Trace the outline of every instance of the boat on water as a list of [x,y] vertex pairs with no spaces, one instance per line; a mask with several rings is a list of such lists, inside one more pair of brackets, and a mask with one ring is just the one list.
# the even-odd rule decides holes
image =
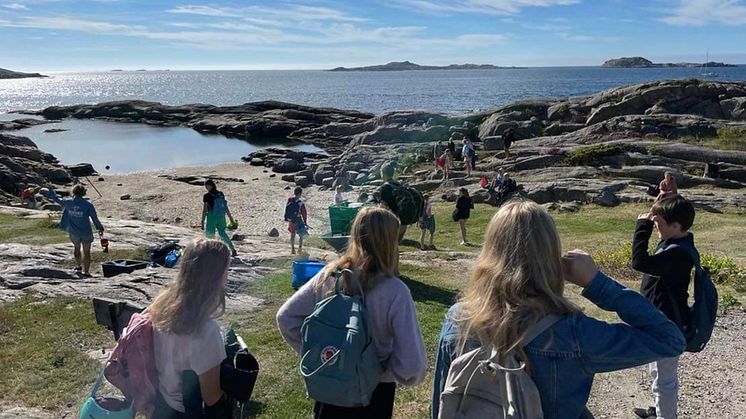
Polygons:
[[710,61],[709,60],[709,48],[707,51],[706,58],[705,62],[703,64],[700,68],[700,72],[699,77],[702,78],[715,78],[720,77],[718,73],[712,71],[708,71],[708,70],[707,66]]

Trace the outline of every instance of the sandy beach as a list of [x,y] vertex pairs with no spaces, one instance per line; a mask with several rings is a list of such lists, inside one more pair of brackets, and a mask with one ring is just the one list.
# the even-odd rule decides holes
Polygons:
[[[173,176],[179,177],[194,176],[215,179],[219,189],[226,195],[232,214],[239,223],[238,233],[249,235],[266,235],[270,229],[277,228],[280,233],[286,235],[286,224],[283,220],[285,201],[292,193],[293,184],[281,180],[280,175],[261,167],[256,167],[243,163],[231,163],[213,166],[191,167],[118,175],[90,176],[90,180],[101,193],[101,198],[87,181],[89,197],[95,205],[104,225],[106,218],[121,219],[133,219],[199,229],[204,187],[162,177]],[[328,230],[327,206],[333,201],[333,190],[322,191],[315,186],[304,189],[304,198],[309,214],[309,224],[317,235]],[[349,200],[358,194],[349,191],[346,196]],[[223,180],[219,178],[234,178],[244,182]],[[122,200],[123,195],[130,195],[130,199]]]

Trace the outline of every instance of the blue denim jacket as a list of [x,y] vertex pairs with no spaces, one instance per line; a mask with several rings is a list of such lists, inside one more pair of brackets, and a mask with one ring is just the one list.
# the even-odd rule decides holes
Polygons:
[[[604,274],[599,272],[590,285],[583,290],[582,295],[602,309],[614,312],[625,322],[612,324],[597,320],[580,313],[569,314],[535,339],[524,348],[531,366],[531,375],[540,392],[543,412],[546,419],[576,419],[582,417],[588,400],[595,374],[628,368],[651,362],[657,359],[676,356],[682,353],[685,347],[685,341],[681,331],[645,298],[638,293],[621,285]],[[439,396],[443,389],[451,362],[457,357],[459,333],[458,324],[453,320],[460,304],[456,304],[449,309],[440,334],[434,381],[432,405],[432,417],[437,418],[439,410]],[[479,343],[473,342],[465,350],[473,349]]]

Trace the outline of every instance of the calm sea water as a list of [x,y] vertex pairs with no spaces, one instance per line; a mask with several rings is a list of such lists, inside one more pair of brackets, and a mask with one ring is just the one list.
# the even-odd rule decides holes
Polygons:
[[[175,127],[158,127],[139,124],[74,119],[55,124],[40,125],[11,133],[26,136],[34,140],[39,148],[54,155],[64,164],[90,162],[99,173],[126,173],[168,168],[209,165],[230,162],[238,162],[240,158],[255,150],[274,145],[270,143],[255,142],[251,143],[236,139],[230,139],[220,135],[203,135],[189,128]],[[289,147],[307,151],[321,152],[319,148],[308,145],[298,145]],[[61,128],[69,131],[51,133],[42,132],[51,128]]]
[[[19,116],[1,113],[19,109],[38,109],[49,106],[131,99],[143,99],[171,104],[200,103],[232,105],[261,100],[277,100],[307,105],[353,109],[377,113],[398,109],[422,109],[444,112],[466,112],[491,108],[521,99],[586,95],[621,85],[657,80],[696,77],[701,70],[697,68],[640,69],[606,69],[595,67],[542,68],[492,70],[376,72],[270,71],[171,71],[72,73],[57,73],[42,79],[0,80],[0,119],[12,119]],[[213,164],[234,161],[254,150],[271,145],[230,139],[217,135],[205,136],[186,128],[162,128],[143,125],[71,120],[59,124],[69,132],[43,133],[46,129],[58,127],[53,125],[43,125],[17,132],[34,139],[42,149],[55,155],[64,163],[91,162],[101,173],[108,164],[111,172],[120,173],[174,167]],[[713,69],[719,76],[715,80],[746,81],[746,66]]]
[[[127,99],[145,99],[169,104],[204,103],[219,105],[232,105],[261,100],[277,100],[307,105],[359,110],[378,113],[398,109],[422,109],[445,112],[460,112],[492,108],[518,99],[544,97],[561,97],[591,94],[611,87],[654,80],[696,77],[701,71],[697,68],[637,69],[607,69],[596,67],[553,67],[524,69],[379,72],[266,71],[168,71],[79,73],[59,73],[43,79],[0,80],[0,113],[18,109],[36,109],[54,105],[86,103]],[[746,65],[732,68],[711,69],[720,75],[715,80],[746,81]]]

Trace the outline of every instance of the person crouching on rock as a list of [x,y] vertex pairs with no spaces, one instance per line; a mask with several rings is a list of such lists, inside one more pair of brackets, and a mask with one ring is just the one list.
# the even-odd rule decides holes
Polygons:
[[659,192],[658,196],[655,200],[659,200],[667,195],[674,195],[678,193],[678,189],[676,180],[672,172],[666,171],[664,174],[664,179],[660,182],[659,187]]
[[295,242],[296,234],[298,237],[298,252],[302,253],[303,242],[304,236],[308,235],[307,228],[307,211],[304,203],[302,200],[303,189],[300,187],[296,187],[293,196],[288,198],[286,205],[284,218],[288,223],[288,230],[290,234],[291,254],[296,254]]
[[207,179],[204,184],[207,191],[203,197],[203,208],[201,220],[201,229],[204,230],[207,238],[214,239],[216,231],[225,244],[230,248],[232,257],[238,256],[233,244],[226,231],[226,224],[225,217],[227,215],[231,223],[235,223],[228,207],[227,201],[223,193],[218,190],[213,180]]
[[[220,386],[220,366],[226,355],[224,343],[220,328],[213,316],[222,314],[225,310],[225,286],[228,280],[228,269],[230,262],[230,252],[228,247],[220,241],[198,238],[188,245],[181,259],[179,273],[163,292],[158,295],[146,311],[150,316],[153,327],[153,350],[158,376],[158,391],[153,419],[171,419],[191,417],[201,417],[227,419],[231,417],[230,405]],[[196,405],[185,393],[201,395],[206,416],[199,412],[192,412],[187,416],[187,407]],[[198,410],[202,410],[202,403],[197,399]],[[195,378],[189,380],[189,375]]]
[[82,184],[78,184],[73,187],[72,192],[73,198],[69,199],[60,199],[53,189],[49,191],[49,199],[62,206],[63,212],[60,224],[60,228],[68,232],[70,240],[74,246],[74,255],[76,263],[75,272],[84,277],[91,277],[90,271],[91,257],[91,245],[94,239],[90,223],[92,221],[98,231],[99,235],[103,235],[104,228],[98,218],[94,205],[83,197],[86,195],[86,189]]

